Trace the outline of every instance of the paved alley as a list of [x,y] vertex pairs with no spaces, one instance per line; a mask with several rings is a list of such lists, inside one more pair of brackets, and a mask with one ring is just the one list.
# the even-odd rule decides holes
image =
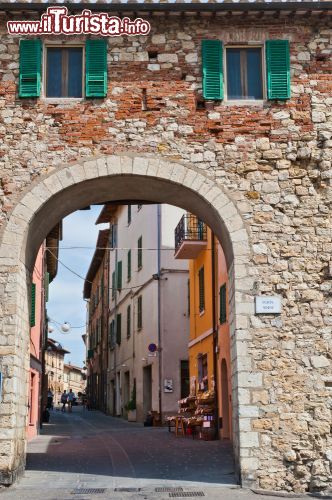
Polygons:
[[183,492],[202,492],[206,498],[240,499],[263,498],[238,489],[233,471],[233,460],[230,447],[225,443],[218,441],[207,442],[190,438],[177,438],[165,428],[144,428],[141,424],[125,422],[121,419],[112,418],[96,411],[84,411],[79,407],[75,407],[72,414],[55,411],[51,413],[50,424],[45,424],[41,435],[29,443],[25,477],[9,489],[0,490],[1,499],[67,499],[110,498],[115,499],[136,498],[159,499],[170,498],[170,494]]

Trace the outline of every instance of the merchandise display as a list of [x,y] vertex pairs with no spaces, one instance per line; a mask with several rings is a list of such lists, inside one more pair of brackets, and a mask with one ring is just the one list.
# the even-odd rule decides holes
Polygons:
[[209,440],[214,439],[215,431],[215,418],[214,414],[215,410],[215,395],[213,389],[196,395],[192,395],[178,401],[179,406],[178,415],[170,416],[166,418],[166,423],[170,431],[172,427],[175,427],[175,433],[182,436],[191,435],[200,439]]

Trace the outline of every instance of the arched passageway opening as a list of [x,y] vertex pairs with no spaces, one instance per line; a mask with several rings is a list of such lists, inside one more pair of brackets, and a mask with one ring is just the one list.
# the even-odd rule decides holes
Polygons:
[[[32,268],[40,245],[51,229],[65,216],[88,205],[110,201],[142,200],[175,205],[194,213],[210,227],[222,245],[226,259],[230,290],[228,300],[231,312],[230,325],[232,372],[232,400],[233,410],[232,435],[238,471],[244,481],[255,473],[241,453],[241,437],[239,433],[239,416],[241,412],[241,397],[238,390],[240,386],[239,377],[244,380],[251,362],[246,355],[238,356],[239,349],[237,331],[247,324],[253,307],[253,300],[251,296],[250,259],[250,243],[244,221],[231,196],[222,186],[190,166],[149,156],[132,156],[124,155],[95,158],[62,167],[37,180],[19,200],[1,234],[1,274],[11,285],[4,297],[5,309],[3,329],[9,340],[8,356],[3,359],[9,370],[13,366],[13,376],[6,381],[6,391],[15,393],[12,418],[16,425],[8,424],[7,446],[3,461],[3,469],[14,478],[24,466],[25,448],[25,408],[27,385],[27,348],[29,336],[29,289]],[[15,428],[15,433],[9,432]]]

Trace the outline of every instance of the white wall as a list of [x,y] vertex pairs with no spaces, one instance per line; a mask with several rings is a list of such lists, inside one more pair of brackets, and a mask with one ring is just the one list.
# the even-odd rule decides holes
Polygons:
[[[132,389],[134,377],[136,380],[137,417],[143,422],[143,367],[152,364],[152,410],[159,411],[159,354],[155,357],[149,356],[148,347],[150,343],[158,344],[158,281],[152,279],[152,275],[158,273],[158,254],[157,205],[143,205],[139,212],[136,205],[132,205],[132,220],[128,226],[127,206],[119,206],[116,215],[118,227],[117,232],[118,261],[122,260],[122,290],[117,293],[117,314],[122,314],[122,335],[121,344],[111,351],[109,370],[111,380],[120,371],[120,387],[117,388],[118,399],[117,415],[126,414],[123,410],[123,393],[124,373],[130,370],[130,394]],[[160,282],[161,300],[162,364],[164,368],[162,375],[162,391],[163,411],[174,413],[177,409],[177,402],[180,396],[180,360],[188,357],[187,347],[189,336],[189,319],[186,315],[187,307],[187,296],[188,262],[174,260],[174,230],[184,211],[178,208],[164,205],[161,209],[161,267],[163,271]],[[143,257],[141,270],[137,270],[137,239],[142,236]],[[142,294],[142,329],[137,331],[137,297]],[[163,378],[173,378],[174,392],[169,394],[163,394]],[[131,280],[127,282],[127,255],[129,247],[132,255]],[[131,336],[127,340],[127,307],[131,304]],[[111,250],[110,283],[112,282],[112,273],[115,268],[116,250]],[[111,319],[115,317],[114,309],[115,303],[110,294],[110,303]],[[112,411],[112,400],[108,409]]]

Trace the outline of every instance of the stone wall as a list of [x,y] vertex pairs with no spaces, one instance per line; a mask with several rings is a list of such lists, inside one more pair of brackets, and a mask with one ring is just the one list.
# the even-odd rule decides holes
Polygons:
[[[234,280],[249,279],[254,283],[248,296],[243,295],[235,313],[247,313],[235,332],[243,352],[236,352],[253,376],[240,374],[234,380],[240,415],[239,437],[243,480],[267,489],[284,489],[300,492],[328,489],[332,461],[331,424],[331,294],[331,218],[332,140],[331,53],[332,43],[328,17],[262,17],[251,20],[239,18],[178,17],[170,18],[151,17],[152,33],[147,37],[109,39],[109,86],[107,99],[62,102],[18,99],[17,90],[19,37],[10,37],[2,30],[0,44],[0,193],[2,222],[6,221],[22,193],[39,177],[56,169],[58,165],[96,155],[128,152],[151,153],[195,167],[210,175],[231,194],[249,229],[252,248],[252,276],[245,278],[235,272]],[[217,37],[225,42],[289,38],[291,46],[292,98],[285,102],[268,101],[261,105],[234,106],[221,102],[203,102],[201,98],[201,66],[200,39]],[[282,316],[255,316],[246,302],[252,302],[254,294],[281,294],[283,303]],[[0,284],[2,292],[10,290],[10,277],[4,273]],[[7,346],[8,338],[0,335],[0,345]],[[19,309],[25,314],[28,307],[23,301]],[[10,323],[11,312],[7,308],[4,315]],[[244,368],[239,359],[234,371]],[[1,403],[0,413],[6,411]]]

